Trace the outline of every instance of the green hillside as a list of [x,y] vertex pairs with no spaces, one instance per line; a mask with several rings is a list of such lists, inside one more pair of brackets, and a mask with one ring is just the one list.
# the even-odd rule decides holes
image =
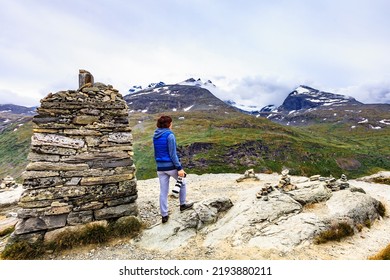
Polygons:
[[27,157],[30,147],[31,138],[32,132],[32,126],[31,117],[26,117],[9,126],[5,130],[0,133],[0,179],[8,175],[9,175],[20,181],[20,175],[24,170],[27,163]]
[[[389,129],[379,130],[367,130],[363,128],[357,128],[352,131],[347,127],[326,124],[321,126],[302,127],[298,128],[282,126],[264,119],[238,113],[220,114],[207,114],[200,112],[190,113],[170,113],[174,120],[173,129],[176,135],[182,162],[187,172],[200,174],[204,173],[243,172],[249,168],[254,168],[256,172],[279,172],[284,168],[289,168],[291,174],[309,176],[315,174],[339,176],[343,173],[350,177],[358,177],[382,170],[390,170],[390,149],[388,145],[390,138]],[[152,137],[158,115],[133,114],[131,117],[133,125],[133,134],[135,141],[135,158],[138,170],[137,177],[143,179],[155,177],[155,165],[153,160]]]
[[[258,118],[236,112],[223,113],[198,112],[174,112],[169,113],[174,119],[173,130],[176,135],[182,162],[187,172],[199,174],[206,173],[222,173],[233,172],[242,173],[251,167],[257,172],[279,172],[284,168],[290,168],[290,174],[307,176],[318,174],[325,176],[331,175],[338,177],[343,173],[352,178],[374,173],[380,170],[390,170],[390,128],[378,130],[368,129],[362,126],[351,129],[349,125],[335,124],[326,124],[304,127],[290,127],[277,124],[263,118]],[[26,119],[21,127],[19,122],[9,127],[0,134],[0,178],[9,175],[18,178],[26,165],[32,131],[32,123]],[[133,128],[135,161],[137,169],[137,179],[143,179],[151,178],[156,176],[152,142],[152,136],[155,129],[155,122],[159,115],[130,113],[130,124]]]

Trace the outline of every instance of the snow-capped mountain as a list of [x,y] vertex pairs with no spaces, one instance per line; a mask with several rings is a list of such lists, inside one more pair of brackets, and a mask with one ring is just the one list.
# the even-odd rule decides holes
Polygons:
[[5,129],[15,124],[22,124],[27,121],[25,120],[32,118],[30,117],[36,114],[35,110],[37,108],[35,107],[28,107],[10,104],[0,104],[0,133]]
[[211,82],[213,81],[210,80],[205,81],[207,82],[203,82],[202,79],[198,78],[196,81],[194,78],[190,78],[186,80],[177,84],[181,85],[194,86],[202,87],[207,89],[212,88],[212,89],[217,87]]
[[173,111],[206,110],[217,109],[227,111],[232,109],[258,117],[264,117],[274,122],[286,125],[298,126],[322,123],[347,123],[352,128],[359,126],[365,126],[372,129],[379,129],[390,126],[390,104],[364,104],[349,96],[322,91],[305,85],[301,85],[288,94],[285,100],[280,106],[274,105],[269,105],[261,108],[255,105],[244,105],[232,100],[228,100],[222,101],[213,94],[216,90],[216,86],[209,80],[204,82],[200,79],[191,78],[184,81],[171,85],[167,85],[161,82],[150,84],[146,89],[134,88],[139,89],[124,97],[128,103],[130,110],[151,113]]
[[301,85],[294,90],[287,96],[282,105],[278,107],[268,106],[261,109],[259,115],[281,124],[297,126],[324,123],[341,123],[350,124],[352,128],[364,125],[368,128],[377,129],[383,128],[390,125],[390,104],[364,104],[351,97],[340,94],[336,94],[322,91],[307,86]]
[[312,88],[307,86],[301,85],[288,95],[281,106],[277,109],[283,111],[288,111],[306,109],[314,108],[320,106],[337,106],[354,105],[358,105],[363,104],[355,99],[344,95],[325,92]]
[[212,94],[210,90],[216,87],[209,79],[205,83],[200,79],[195,80],[191,78],[176,84],[168,85],[162,82],[154,84],[150,84],[147,88],[133,91],[124,97],[128,105],[130,111],[149,113],[185,111],[199,111],[220,110],[227,111],[234,110],[234,108],[228,105]]

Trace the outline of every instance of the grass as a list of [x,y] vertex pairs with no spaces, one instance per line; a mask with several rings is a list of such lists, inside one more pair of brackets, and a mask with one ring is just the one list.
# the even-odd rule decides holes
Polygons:
[[31,138],[32,132],[32,122],[29,122],[30,118],[25,118],[20,122],[13,124],[0,134],[0,179],[8,175],[9,175],[17,179],[24,170],[27,163],[27,157],[30,147]]
[[390,260],[390,244],[387,245],[387,246],[375,255],[368,258],[370,260]]
[[6,236],[10,234],[14,231],[15,227],[13,226],[9,226],[11,227],[4,228],[4,229],[0,231],[0,238]]
[[[277,124],[265,119],[234,112],[225,113],[193,112],[169,112],[173,119],[173,130],[176,136],[178,147],[185,153],[180,155],[183,164],[187,172],[199,174],[208,173],[223,173],[228,172],[241,173],[251,167],[257,172],[278,172],[287,167],[292,175],[310,176],[316,174],[338,177],[342,174],[346,174],[350,178],[355,178],[372,174],[384,170],[390,170],[390,128],[379,130],[368,130],[359,127],[352,130],[347,125],[327,123],[304,127],[290,127]],[[32,132],[32,122],[26,122],[22,127],[16,124],[0,134],[0,176],[12,175],[17,180],[27,164],[27,155]],[[156,126],[157,114],[131,113],[129,117],[130,125],[133,129],[134,146],[134,159],[137,170],[137,179],[142,180],[156,177],[152,136]],[[199,143],[209,144],[209,148],[201,150],[192,149]],[[190,148],[194,151],[189,153]]]
[[376,177],[378,178],[374,178],[373,180],[375,183],[386,184],[390,185],[390,178],[380,177]]
[[93,244],[104,244],[115,238],[124,237],[133,237],[143,229],[143,224],[135,217],[129,216],[127,217],[123,217],[115,221],[111,222],[107,226],[100,224],[89,224],[76,231],[71,230],[67,230],[57,235],[54,241],[44,243],[43,241],[38,241],[34,243],[30,243],[25,240],[21,240],[7,245],[3,252],[1,254],[1,259],[16,260],[27,260],[36,259],[44,255],[47,251],[54,252],[58,252],[66,249]]
[[322,232],[315,238],[314,242],[317,244],[325,243],[331,241],[339,241],[344,238],[350,236],[352,236],[354,233],[352,226],[345,222],[341,222],[331,226],[331,228]]
[[[314,239],[314,243],[317,244],[325,243],[331,241],[339,241],[344,238],[350,236],[354,235],[354,230],[352,226],[345,222],[340,222],[334,224],[328,229],[322,232]],[[372,221],[368,218],[361,224],[357,224],[356,229],[360,232],[364,226],[371,229]],[[384,217],[386,213],[386,209],[383,203],[379,202],[376,208],[377,211],[380,216]]]
[[379,215],[382,217],[384,217],[386,214],[386,209],[383,203],[381,202],[379,202],[379,203],[376,210],[377,210]]
[[[346,126],[340,125],[325,124],[308,127],[290,127],[278,125],[265,119],[236,113],[222,114],[208,114],[203,112],[183,113],[174,112],[170,114],[174,121],[173,129],[177,139],[177,143],[182,151],[188,152],[194,143],[205,143],[212,144],[212,148],[194,152],[189,155],[181,155],[181,159],[188,172],[199,174],[231,172],[240,173],[249,168],[254,168],[256,172],[280,172],[283,167],[289,168],[292,175],[310,176],[314,174],[337,177],[346,174],[350,179],[371,174],[378,171],[390,169],[390,149],[387,144],[390,138],[387,128],[382,131],[368,132],[364,130],[355,130],[351,133]],[[135,157],[135,161],[137,168],[137,178],[142,180],[155,177],[155,165],[153,157],[152,137],[158,115],[133,114],[131,118],[135,124],[142,119],[142,128],[135,126],[133,130]]]

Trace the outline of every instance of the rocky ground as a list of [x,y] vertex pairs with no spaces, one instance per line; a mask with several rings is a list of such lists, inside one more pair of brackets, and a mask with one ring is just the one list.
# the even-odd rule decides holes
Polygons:
[[[390,236],[388,232],[390,228],[390,220],[388,214],[382,219],[377,221],[369,228],[365,228],[360,232],[339,242],[331,242],[319,245],[309,242],[305,242],[289,250],[279,250],[275,248],[264,249],[257,247],[234,247],[228,242],[223,242],[216,246],[203,246],[206,235],[201,233],[196,236],[182,246],[171,250],[163,250],[149,249],[142,245],[142,235],[136,238],[116,240],[108,244],[98,246],[94,245],[75,249],[55,254],[49,254],[43,257],[44,259],[89,260],[106,260],[115,259],[119,260],[134,259],[163,260],[176,259],[199,260],[203,259],[216,260],[234,259],[305,260],[364,260],[378,252],[390,243]],[[239,183],[235,180],[242,176],[241,174],[207,174],[201,175],[189,174],[187,178],[188,185],[187,194],[188,200],[196,202],[211,198],[229,197],[234,205],[240,198],[240,194],[246,190],[261,189],[266,183],[277,184],[280,178],[280,174],[257,174],[260,181],[248,180]],[[139,197],[137,201],[141,217],[149,229],[158,228],[163,235],[164,225],[175,223],[173,219],[162,226],[158,208],[159,187],[157,178],[148,180],[138,181],[138,191]],[[368,194],[382,202],[390,210],[390,185],[376,184],[362,180],[350,180],[349,183],[354,186],[363,188]],[[169,198],[170,214],[173,218],[182,215],[179,211],[178,199],[172,196]],[[308,178],[292,176],[292,183],[298,183]],[[5,220],[4,214],[0,219],[0,223]]]

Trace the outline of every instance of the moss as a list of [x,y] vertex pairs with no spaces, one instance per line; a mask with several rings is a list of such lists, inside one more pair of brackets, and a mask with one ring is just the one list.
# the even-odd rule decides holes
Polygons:
[[372,223],[370,219],[366,219],[364,222],[364,224],[367,228],[371,228]]
[[390,178],[382,177],[377,177],[379,178],[374,178],[373,180],[375,183],[386,184],[390,185]]
[[383,203],[381,202],[380,201],[377,207],[378,214],[382,217],[384,217],[386,213],[386,209]]
[[390,260],[390,244],[389,244],[377,254],[371,257],[369,257],[369,260]]
[[14,231],[14,226],[10,226],[12,227],[8,227],[0,231],[0,237],[3,237],[10,234]]
[[35,259],[43,254],[45,249],[41,241],[34,243],[30,243],[24,240],[20,241],[18,241],[9,245],[5,247],[4,251],[0,254],[2,259],[15,260],[22,260]]
[[109,227],[109,231],[116,237],[133,236],[140,232],[140,231],[143,227],[143,225],[140,221],[140,220],[134,217],[130,216],[126,217],[123,217],[112,223],[110,223]]
[[348,236],[352,236],[354,234],[354,230],[353,229],[349,224],[344,222],[341,222],[322,232],[314,239],[315,243],[318,244],[325,243],[329,241],[339,241],[343,238]]
[[100,224],[90,224],[77,231],[72,231],[68,230],[58,234],[55,240],[51,242],[43,243],[42,241],[32,244],[25,241],[18,241],[6,247],[1,256],[2,259],[35,259],[43,255],[47,251],[56,252],[67,249],[71,249],[79,246],[83,246],[91,244],[104,244],[115,238],[128,236],[133,237],[141,231],[144,227],[141,221],[135,217],[128,216],[130,217],[123,217],[110,223],[108,227]]

